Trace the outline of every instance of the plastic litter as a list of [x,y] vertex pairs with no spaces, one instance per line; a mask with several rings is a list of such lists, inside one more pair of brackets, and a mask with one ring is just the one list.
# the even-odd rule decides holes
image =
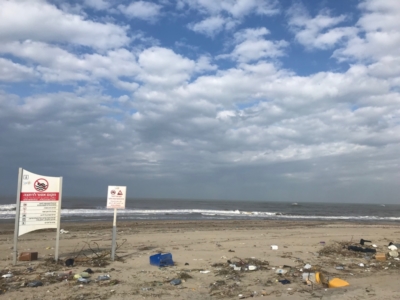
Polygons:
[[86,278],[90,277],[89,273],[87,272],[81,272],[80,275],[81,277]]
[[48,277],[53,276],[55,276],[55,272],[46,272],[44,275]]
[[276,245],[271,245],[271,249],[274,250],[278,250],[278,246]]
[[8,273],[3,275],[2,274],[2,278],[12,278],[13,276],[13,274],[12,273]]
[[253,265],[249,265],[248,268],[250,271],[256,270],[257,268],[257,267]]
[[336,266],[335,269],[338,270],[344,270],[344,266]]
[[288,271],[284,269],[277,269],[275,272],[276,274],[283,275],[287,273]]
[[107,274],[108,275],[99,275],[97,278],[98,281],[110,280],[111,276]]
[[282,279],[284,280],[279,280],[280,283],[284,285],[292,283],[288,280],[286,279]]
[[339,278],[333,278],[333,279],[329,281],[328,286],[330,288],[337,288],[347,286],[349,286],[349,283],[348,282],[343,280]]
[[310,264],[306,264],[304,267],[304,269],[311,269],[312,266]]
[[200,271],[200,273],[205,274],[210,273],[210,271],[208,270],[202,270],[204,271]]
[[174,280],[170,281],[170,284],[173,285],[177,285],[181,284],[181,280],[179,279],[172,279]]
[[363,247],[353,246],[348,246],[347,249],[353,251],[365,253],[376,253],[376,249],[362,248]]
[[241,267],[234,266],[233,269],[236,271],[241,271]]
[[29,283],[28,282],[27,287],[34,287],[43,286],[43,283],[40,281],[33,281]]
[[305,272],[306,273],[302,273],[302,280],[306,282],[307,282],[308,285],[310,283],[308,282],[316,283],[316,275],[315,273],[311,273]]
[[73,278],[76,279],[82,278],[81,277],[81,275],[79,274],[75,274]]
[[393,245],[389,245],[388,248],[389,250],[394,251],[398,250],[397,246],[396,246],[392,244]]
[[364,267],[364,264],[362,263],[359,264],[360,267]]
[[89,283],[91,280],[87,278],[80,277],[79,279],[78,277],[78,281],[84,283]]
[[64,231],[66,230],[62,229],[60,230],[60,234],[67,234],[70,232],[68,231]]
[[153,265],[161,267],[169,266],[173,266],[174,264],[171,253],[161,253],[157,254],[150,256],[150,264]]
[[85,270],[82,272],[86,272],[90,274],[91,274],[95,273],[89,268]]
[[394,257],[398,257],[399,255],[400,254],[396,251],[390,251],[389,254],[389,256]]
[[400,243],[396,243],[390,242],[388,246],[394,245],[395,247],[400,248]]
[[366,242],[371,243],[371,241],[362,239],[360,241],[361,246],[362,244],[363,246]]
[[71,259],[67,259],[65,262],[65,265],[68,267],[72,267],[74,264],[74,259],[73,258],[69,258]]

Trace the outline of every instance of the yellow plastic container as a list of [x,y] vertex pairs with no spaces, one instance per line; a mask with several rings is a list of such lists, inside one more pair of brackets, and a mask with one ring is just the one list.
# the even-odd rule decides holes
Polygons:
[[329,281],[329,288],[337,288],[342,287],[349,286],[349,283],[348,282],[338,278],[333,278],[333,279]]

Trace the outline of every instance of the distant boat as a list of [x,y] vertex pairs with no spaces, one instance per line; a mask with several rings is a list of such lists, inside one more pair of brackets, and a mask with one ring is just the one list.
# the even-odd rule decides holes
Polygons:
[[297,204],[299,203],[293,203],[290,205],[295,206],[299,205]]

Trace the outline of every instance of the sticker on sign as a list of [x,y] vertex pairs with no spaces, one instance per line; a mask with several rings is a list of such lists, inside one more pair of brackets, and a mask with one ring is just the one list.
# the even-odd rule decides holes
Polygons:
[[126,186],[108,186],[107,201],[107,208],[110,209],[125,209],[126,195]]

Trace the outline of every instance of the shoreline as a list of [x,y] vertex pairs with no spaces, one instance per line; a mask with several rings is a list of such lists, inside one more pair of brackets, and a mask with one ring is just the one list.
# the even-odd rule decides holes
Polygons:
[[[400,262],[392,258],[382,262],[375,260],[374,256],[344,249],[338,243],[360,246],[360,238],[372,241],[366,247],[372,248],[372,243],[377,245],[376,251],[385,252],[390,241],[399,242],[400,224],[369,224],[349,222],[340,222],[252,220],[154,221],[142,220],[138,221],[117,221],[117,261],[109,260],[112,236],[112,222],[100,222],[62,223],[60,227],[70,233],[60,235],[59,264],[51,263],[55,249],[55,229],[38,230],[18,237],[18,252],[38,252],[38,261],[18,261],[17,266],[12,266],[12,252],[14,223],[0,226],[0,274],[16,273],[11,280],[0,278],[0,286],[6,299],[38,299],[51,300],[56,298],[62,300],[90,298],[115,300],[126,299],[193,299],[197,300],[234,299],[266,296],[270,299],[309,299],[313,297],[328,299],[400,299],[396,280],[400,267]],[[301,280],[305,263],[313,266],[312,272],[318,270],[330,278],[339,278],[349,282],[350,286],[342,288],[327,288],[320,285],[308,286]],[[90,267],[94,272],[89,284],[82,284],[72,277],[61,279],[45,277],[46,272],[64,273],[69,272],[77,274]],[[160,268],[149,264],[149,257],[158,253],[172,253],[174,266]],[[230,262],[241,264],[248,262],[256,266],[256,271],[233,270]],[[30,288],[25,285],[34,280],[41,280],[44,286]],[[112,280],[104,282],[94,280],[100,275],[109,274]],[[72,267],[66,267],[62,262],[74,257],[77,263]],[[276,270],[290,265],[287,275],[277,275]],[[183,279],[179,285],[173,286],[170,281],[177,278]],[[283,278],[291,282],[286,285],[279,283]],[[334,268],[338,265],[345,266],[341,271]],[[278,250],[272,250],[271,245],[278,245]],[[105,252],[106,258],[99,261]]]

